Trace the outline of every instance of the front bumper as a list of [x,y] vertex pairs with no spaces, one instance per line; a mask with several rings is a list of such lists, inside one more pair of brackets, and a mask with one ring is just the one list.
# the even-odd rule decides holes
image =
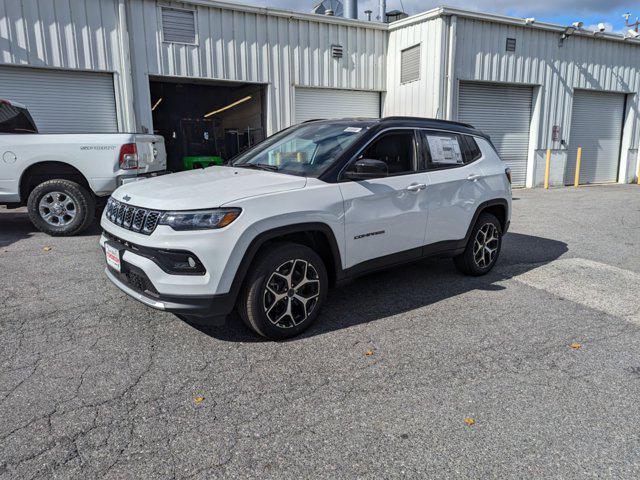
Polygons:
[[123,280],[122,277],[108,267],[105,267],[105,272],[110,281],[126,294],[145,305],[158,310],[203,318],[226,316],[233,310],[234,300],[230,294],[206,296],[172,296],[159,294],[153,296],[139,291],[135,289]]

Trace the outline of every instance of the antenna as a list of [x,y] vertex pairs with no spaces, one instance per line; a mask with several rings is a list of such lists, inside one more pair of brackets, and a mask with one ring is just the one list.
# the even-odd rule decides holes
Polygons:
[[640,21],[638,17],[635,18],[635,22],[631,23],[629,21],[630,16],[631,18],[631,13],[628,12],[623,15],[623,18],[625,18],[625,26],[635,30],[636,33],[639,33]]

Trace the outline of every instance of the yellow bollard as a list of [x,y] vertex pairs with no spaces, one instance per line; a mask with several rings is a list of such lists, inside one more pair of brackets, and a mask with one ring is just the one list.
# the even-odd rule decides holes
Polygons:
[[544,188],[547,189],[549,188],[550,165],[551,155],[551,149],[547,149],[546,156],[545,179],[544,177]]
[[581,162],[582,151],[582,147],[578,147],[577,152],[576,167],[575,172],[574,187],[578,187],[579,185],[579,178]]

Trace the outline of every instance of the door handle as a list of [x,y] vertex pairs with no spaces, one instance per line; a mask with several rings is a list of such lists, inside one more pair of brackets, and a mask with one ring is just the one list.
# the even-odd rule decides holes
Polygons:
[[412,192],[417,192],[426,189],[426,184],[411,184],[405,189]]
[[472,173],[467,176],[467,180],[471,181],[475,181],[481,178],[481,175]]

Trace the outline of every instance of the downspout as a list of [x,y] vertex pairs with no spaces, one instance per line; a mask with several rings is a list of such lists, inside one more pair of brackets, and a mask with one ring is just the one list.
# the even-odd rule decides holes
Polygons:
[[457,20],[457,16],[451,15],[449,22],[449,30],[447,50],[447,61],[446,84],[446,95],[445,120],[453,120],[454,112],[455,92],[456,94],[455,83],[455,72],[456,52]]
[[118,0],[117,4],[118,22],[118,26],[117,31],[118,35],[119,63],[117,68],[118,88],[117,102],[119,113],[118,129],[122,132],[131,132],[136,131],[136,125],[134,103],[134,91],[131,68],[132,62],[130,50],[129,25],[127,14],[127,6],[124,0]]

